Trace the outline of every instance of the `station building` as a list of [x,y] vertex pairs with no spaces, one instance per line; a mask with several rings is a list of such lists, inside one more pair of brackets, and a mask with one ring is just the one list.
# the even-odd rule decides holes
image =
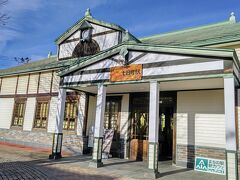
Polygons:
[[[92,161],[90,165],[96,167],[102,166],[102,148],[104,129],[114,129],[114,134],[110,154],[114,157],[146,161],[149,169],[153,174],[157,174],[158,160],[171,160],[174,165],[186,167],[195,167],[197,157],[219,160],[225,163],[224,175],[229,179],[238,179],[238,169],[240,169],[239,132],[239,87],[240,26],[233,13],[227,21],[209,25],[141,38],[136,37],[120,26],[94,19],[88,9],[84,17],[56,39],[58,50],[56,55],[49,54],[48,58],[0,71],[0,142],[19,144],[27,146],[52,148],[51,158],[60,158],[62,150],[81,154],[88,153],[92,146]],[[94,140],[93,144],[89,143],[91,135]]]

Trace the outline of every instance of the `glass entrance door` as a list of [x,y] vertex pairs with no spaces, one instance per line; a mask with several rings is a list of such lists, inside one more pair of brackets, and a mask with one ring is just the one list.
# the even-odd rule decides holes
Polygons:
[[[130,97],[130,110],[131,114],[130,125],[130,157],[131,160],[147,160],[148,154],[148,133],[149,129],[148,125],[149,121],[149,93],[132,93]],[[174,130],[173,123],[173,116],[176,109],[176,92],[161,92],[159,102],[159,159],[162,160],[168,159],[172,159],[173,145],[173,128]]]
[[148,131],[149,125],[148,127],[149,117],[149,105],[148,107],[149,101],[149,97],[147,93],[133,93],[135,94],[131,94],[130,101],[131,120],[130,121],[130,159],[133,160],[147,160],[148,142]]

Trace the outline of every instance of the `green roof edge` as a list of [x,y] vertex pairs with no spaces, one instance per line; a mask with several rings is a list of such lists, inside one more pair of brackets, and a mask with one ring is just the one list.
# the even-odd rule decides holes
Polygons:
[[[94,18],[88,17],[84,17],[82,18],[75,23],[74,25],[69,28],[61,35],[57,38],[56,38],[55,42],[58,44],[62,42],[60,41],[65,37],[66,37],[69,32],[70,34],[70,32],[84,21],[86,20],[87,21],[101,25],[105,27],[111,28],[119,31],[123,31],[124,33],[125,29],[118,25],[111,23],[106,22],[101,20],[98,20]],[[136,37],[135,37],[131,34],[133,37],[137,39]]]
[[222,25],[233,24],[232,22],[228,21],[224,21],[222,22],[214,23],[206,25],[194,27],[190,27],[185,29],[173,31],[171,32],[167,32],[159,34],[152,35],[150,36],[146,36],[138,39],[141,41],[142,41],[154,38],[166,36],[180,33],[192,31],[197,30],[203,29],[211,27],[219,26]]

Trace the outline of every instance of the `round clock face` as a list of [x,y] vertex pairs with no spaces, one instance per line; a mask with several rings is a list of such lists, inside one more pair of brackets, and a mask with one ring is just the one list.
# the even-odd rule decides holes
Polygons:
[[84,39],[88,39],[89,37],[89,30],[84,30],[82,33],[82,38]]

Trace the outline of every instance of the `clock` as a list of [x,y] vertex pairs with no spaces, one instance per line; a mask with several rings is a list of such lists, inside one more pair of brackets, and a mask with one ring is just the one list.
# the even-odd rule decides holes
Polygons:
[[91,39],[90,38],[90,30],[88,29],[84,30],[82,32],[82,39],[83,41]]

